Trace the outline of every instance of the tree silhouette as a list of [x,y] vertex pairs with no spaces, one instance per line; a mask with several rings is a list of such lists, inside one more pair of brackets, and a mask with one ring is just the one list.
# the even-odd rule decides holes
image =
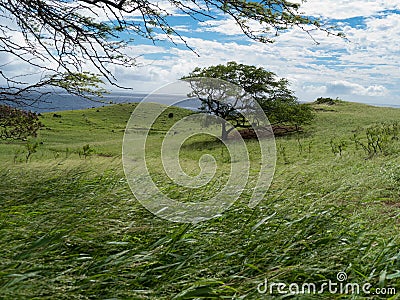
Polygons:
[[[234,62],[229,62],[225,65],[219,65],[202,68],[196,68],[187,76],[182,78],[190,83],[194,92],[193,93],[201,102],[200,110],[206,113],[211,114],[231,122],[234,127],[249,127],[253,125],[246,120],[240,112],[244,110],[251,110],[250,116],[256,111],[253,106],[255,100],[267,116],[272,125],[285,125],[289,124],[297,126],[309,122],[313,117],[310,107],[299,103],[293,91],[289,89],[289,83],[287,79],[277,77],[275,73],[268,71],[263,68],[241,64]],[[222,124],[222,138],[226,138],[232,128],[225,130],[226,124]],[[204,78],[210,78],[219,79],[218,81],[206,80]],[[252,122],[257,122],[256,118]]]

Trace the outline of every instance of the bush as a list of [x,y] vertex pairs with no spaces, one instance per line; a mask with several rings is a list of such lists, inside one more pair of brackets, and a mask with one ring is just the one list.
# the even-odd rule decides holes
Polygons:
[[307,104],[302,104],[295,102],[285,103],[281,102],[275,106],[274,113],[269,115],[268,117],[271,123],[275,125],[293,125],[298,127],[304,124],[310,124],[314,117],[313,111],[311,106]]
[[37,114],[32,112],[22,110],[5,105],[0,105],[0,138],[5,139],[26,140],[30,136],[35,137],[37,136],[37,132],[42,125],[40,122]]
[[323,104],[330,105],[334,105],[340,102],[341,100],[337,99],[339,98],[334,99],[327,97],[320,97],[315,100],[316,105],[317,104]]
[[[398,147],[394,144],[399,140],[400,130],[400,123],[395,122],[393,123],[388,123],[374,124],[365,129],[357,130],[351,139],[355,144],[357,149],[361,147],[368,156],[370,158],[376,154],[381,153],[385,155],[394,153],[398,151]],[[364,137],[359,135],[359,133],[363,133]]]

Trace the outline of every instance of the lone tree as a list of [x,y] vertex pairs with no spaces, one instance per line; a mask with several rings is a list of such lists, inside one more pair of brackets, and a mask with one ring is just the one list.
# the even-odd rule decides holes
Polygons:
[[[174,27],[171,17],[175,14],[184,14],[197,21],[214,20],[217,15],[223,13],[233,19],[250,39],[266,43],[273,42],[273,37],[280,33],[293,27],[298,27],[308,33],[312,30],[319,29],[331,33],[331,29],[323,27],[314,19],[303,15],[299,10],[300,4],[284,0],[269,1],[243,0],[228,1],[224,0],[168,0],[161,2],[146,0],[68,0],[0,0],[0,50],[3,63],[0,67],[0,102],[26,104],[31,100],[33,94],[42,95],[44,88],[53,87],[60,88],[70,93],[84,96],[103,92],[99,85],[104,81],[118,86],[113,70],[113,66],[135,66],[135,58],[127,55],[125,49],[134,42],[134,38],[139,36],[155,41],[161,36],[175,42],[177,38],[184,42],[186,46],[194,51],[179,32],[178,26]],[[29,80],[12,72],[12,64],[15,60],[26,63],[26,75],[31,75]]]
[[[237,101],[227,101],[222,98],[220,94],[227,95],[226,88],[222,83],[220,88],[215,87],[205,90],[204,84],[199,84],[199,78],[216,78],[230,83],[240,87],[258,103],[267,116],[272,125],[293,125],[297,126],[309,122],[313,117],[311,109],[308,105],[299,103],[293,91],[289,89],[289,83],[287,79],[277,77],[275,73],[268,71],[263,68],[241,64],[234,62],[229,62],[225,65],[218,65],[205,68],[195,68],[189,75],[181,78],[190,82],[195,95],[200,99],[201,103],[200,111],[215,115],[229,121],[236,127],[248,127],[252,125],[245,121],[240,111],[247,109],[251,109],[249,100],[243,101],[244,97],[240,92],[236,91]],[[229,132],[222,128],[222,138],[226,137]]]
[[[253,122],[256,122],[257,114],[257,110],[254,106],[254,100],[239,86],[223,80],[211,78],[199,77],[191,77],[190,76],[182,78],[190,84],[191,91],[188,95],[189,97],[199,99],[201,103],[199,110],[205,114],[206,112],[205,125],[209,125],[213,123],[221,124],[221,136],[222,140],[226,140],[228,138],[228,134],[236,127],[251,127]],[[263,112],[260,108],[258,113]]]

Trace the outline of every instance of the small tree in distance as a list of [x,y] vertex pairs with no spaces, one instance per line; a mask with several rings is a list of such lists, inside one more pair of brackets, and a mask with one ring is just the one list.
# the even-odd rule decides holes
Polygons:
[[[263,68],[241,64],[234,62],[229,62],[225,65],[218,65],[205,68],[195,68],[189,75],[182,78],[187,81],[202,77],[221,79],[235,85],[239,86],[259,104],[273,125],[294,125],[297,127],[312,120],[313,116],[311,108],[307,105],[299,103],[293,91],[289,89],[289,80],[282,78],[278,78],[275,73],[268,71]],[[239,101],[221,102],[221,96],[215,97],[215,88],[207,93],[202,92],[197,94],[207,95],[207,97],[198,97],[202,103],[199,110],[228,120],[236,127],[245,127],[252,124],[245,123],[243,118],[239,111],[248,108],[248,102]],[[230,132],[225,133],[222,128],[222,137]],[[194,90],[200,90],[197,85]],[[237,97],[241,93],[236,93]]]

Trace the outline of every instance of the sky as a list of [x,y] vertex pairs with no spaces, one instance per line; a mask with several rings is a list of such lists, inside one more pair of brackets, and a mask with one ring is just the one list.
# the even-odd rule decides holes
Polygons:
[[[159,41],[155,43],[136,36],[133,43],[128,46],[126,53],[133,57],[137,57],[137,67],[125,68],[110,65],[110,70],[115,74],[119,84],[132,89],[136,92],[151,92],[186,75],[196,67],[206,67],[231,61],[261,67],[289,80],[292,89],[300,101],[313,101],[319,97],[329,97],[358,102],[380,105],[400,105],[400,0],[309,0],[301,5],[300,11],[306,15],[320,18],[322,22],[331,25],[336,25],[346,34],[347,39],[330,36],[323,32],[314,31],[312,35],[318,44],[304,32],[298,29],[292,29],[275,38],[275,44],[265,44],[251,40],[244,35],[232,19],[223,14],[217,15],[215,20],[198,22],[165,6],[173,14],[169,21],[196,53],[187,48],[181,41],[176,40],[176,45],[167,41],[162,34],[157,35]],[[17,77],[21,72],[25,73],[36,72],[31,66],[27,66],[2,52],[0,58],[2,63],[1,70]],[[23,44],[23,36],[15,31],[11,38]],[[165,5],[166,0],[159,0],[159,5]],[[106,17],[99,13],[98,18]]]
[[163,36],[158,37],[162,40],[154,44],[139,38],[127,50],[130,55],[139,56],[138,61],[139,66],[133,69],[115,68],[115,72],[120,84],[130,87],[137,91],[150,92],[189,73],[194,68],[226,63],[230,61],[263,67],[290,81],[292,89],[300,101],[312,101],[319,97],[331,97],[351,101],[382,105],[400,103],[400,0],[309,0],[299,9],[307,15],[319,17],[324,23],[338,26],[345,34],[347,39],[329,36],[322,32],[313,32],[313,38],[318,41],[318,45],[305,33],[298,29],[294,29],[277,36],[274,44],[264,44],[253,41],[243,35],[234,21],[226,16],[221,15],[215,20],[198,23],[181,14],[173,16],[171,20],[188,44],[197,54],[188,49],[179,41],[177,47],[169,42],[162,42]]

